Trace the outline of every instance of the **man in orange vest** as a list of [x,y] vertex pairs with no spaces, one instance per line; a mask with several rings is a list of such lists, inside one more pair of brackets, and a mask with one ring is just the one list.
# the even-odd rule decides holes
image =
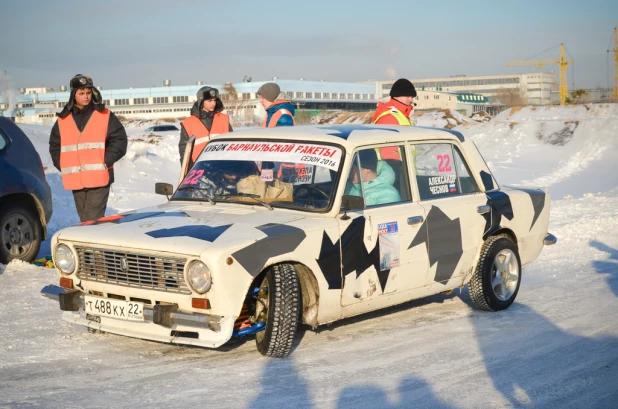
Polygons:
[[390,92],[391,99],[386,103],[379,102],[375,113],[372,118],[372,122],[375,124],[412,125],[410,116],[413,112],[413,101],[417,94],[414,86],[409,80],[402,78],[394,82]]
[[113,165],[127,153],[127,135],[122,124],[114,114],[105,108],[99,91],[94,87],[92,78],[79,74],[70,80],[71,91],[69,100],[62,111],[58,114],[58,118],[51,131],[49,143],[49,151],[54,165],[61,173],[64,188],[72,191],[80,221],[94,220],[104,216],[111,185],[114,181]]
[[224,106],[220,98],[219,91],[215,88],[206,86],[197,91],[197,100],[194,104],[191,110],[191,116],[181,122],[181,131],[179,145],[180,160],[182,164],[186,147],[187,141],[191,136],[195,136],[195,140],[193,150],[191,156],[191,163],[195,162],[212,136],[233,131],[228,115],[222,113]]
[[270,127],[291,126],[295,126],[294,113],[294,105],[286,97],[285,93],[282,93],[278,84],[272,82],[261,85],[256,94],[259,96],[259,100],[266,111],[266,116],[262,124],[262,127]]
[[[407,79],[401,78],[394,82],[390,92],[391,99],[386,103],[379,102],[375,113],[372,118],[373,124],[412,126],[413,124],[410,118],[414,109],[414,99],[417,95],[414,85]],[[401,160],[401,156],[398,150],[398,146],[379,148],[380,159],[386,159]]]

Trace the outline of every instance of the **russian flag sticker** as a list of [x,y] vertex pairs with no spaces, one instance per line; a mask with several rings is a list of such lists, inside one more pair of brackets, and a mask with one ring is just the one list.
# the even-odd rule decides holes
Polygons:
[[455,184],[451,184],[450,186],[449,184],[449,192],[457,192],[457,188]]

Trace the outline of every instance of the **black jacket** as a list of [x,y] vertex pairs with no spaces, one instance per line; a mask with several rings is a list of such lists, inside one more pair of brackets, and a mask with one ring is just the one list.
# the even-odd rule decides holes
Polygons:
[[[127,146],[127,137],[126,132],[122,124],[114,114],[110,112],[107,132],[105,154],[104,159],[110,175],[110,184],[114,182],[114,172],[112,166],[126,154]],[[102,112],[105,106],[98,104],[91,103],[83,109],[80,109],[75,106],[71,107],[70,111],[73,115],[73,118],[80,132],[82,132],[95,109]],[[49,150],[54,166],[60,171],[60,159],[61,143],[58,122],[57,120],[51,131],[49,143]],[[69,114],[69,110],[64,110],[58,115],[65,117]]]
[[[207,112],[202,109],[198,109],[196,101],[191,110],[191,115],[198,117],[205,126],[209,132],[211,128],[214,115],[216,113],[223,111],[224,107],[220,100],[217,100],[217,104],[213,112]],[[181,130],[179,144],[178,146],[180,158],[181,164],[183,159],[186,146],[189,136],[183,125],[181,123]],[[231,133],[233,130],[230,123],[229,127]]]

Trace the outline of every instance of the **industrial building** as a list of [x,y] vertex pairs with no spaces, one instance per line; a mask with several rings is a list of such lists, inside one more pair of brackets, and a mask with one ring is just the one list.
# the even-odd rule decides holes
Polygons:
[[[526,105],[547,105],[551,103],[551,92],[558,90],[555,72],[547,72],[524,74],[477,76],[458,75],[451,77],[415,79],[409,78],[418,91],[436,91],[469,94],[479,94],[493,99],[502,90],[510,90],[520,93]],[[383,97],[388,95],[395,80],[373,81],[376,85],[376,94]]]
[[[391,82],[369,83],[356,83],[296,80],[285,80],[274,78],[286,95],[296,106],[299,111],[311,114],[326,110],[369,111],[374,110],[378,101],[388,99],[388,92],[383,92]],[[196,99],[196,93],[203,85],[200,80],[194,85],[173,86],[166,80],[161,87],[118,89],[109,90],[99,89],[105,104],[115,114],[130,118],[160,119],[165,118],[184,118],[190,115],[190,110]],[[16,122],[27,123],[52,124],[56,119],[56,113],[60,112],[71,95],[65,86],[61,86],[59,93],[49,88],[23,88],[12,98],[0,98],[0,113],[5,116],[15,117]],[[242,83],[211,84],[220,90],[226,113],[231,116],[233,123],[241,125],[259,124],[265,113],[255,92],[267,81],[253,82],[246,78]],[[417,110],[449,109],[457,110],[466,115],[483,110],[493,114],[500,109],[487,96],[462,92],[448,92],[440,90],[423,90],[419,88],[418,95],[415,101]]]

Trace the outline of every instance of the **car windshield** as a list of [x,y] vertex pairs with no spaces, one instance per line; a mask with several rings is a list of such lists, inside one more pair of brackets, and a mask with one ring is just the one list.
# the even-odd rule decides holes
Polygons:
[[204,150],[173,196],[171,200],[194,200],[220,202],[225,201],[259,205],[271,208],[281,207],[312,211],[324,211],[329,207],[335,191],[342,158],[342,148],[333,145],[304,143],[293,141],[267,142],[257,141],[211,141]]

